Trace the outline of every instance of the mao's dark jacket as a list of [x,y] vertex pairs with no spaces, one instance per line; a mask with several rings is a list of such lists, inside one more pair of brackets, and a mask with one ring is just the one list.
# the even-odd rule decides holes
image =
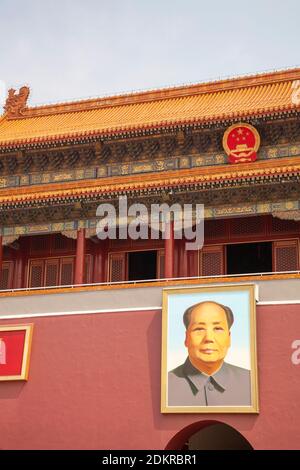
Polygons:
[[251,388],[250,371],[224,362],[220,370],[211,376],[207,376],[196,369],[187,358],[184,364],[169,372],[168,377],[168,406],[251,406]]

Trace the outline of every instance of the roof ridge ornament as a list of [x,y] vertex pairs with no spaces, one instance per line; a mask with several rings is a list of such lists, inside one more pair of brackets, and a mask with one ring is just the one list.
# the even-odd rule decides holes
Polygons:
[[22,111],[26,108],[27,102],[30,92],[30,88],[26,86],[22,86],[17,94],[15,89],[12,88],[8,90],[8,96],[4,108],[6,114],[8,118],[15,118],[22,117]]

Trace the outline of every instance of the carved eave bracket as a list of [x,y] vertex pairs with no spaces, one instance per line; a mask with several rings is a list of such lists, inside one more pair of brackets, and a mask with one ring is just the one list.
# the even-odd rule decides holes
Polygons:
[[20,88],[18,94],[15,89],[9,89],[8,94],[4,108],[7,117],[12,119],[22,117],[23,112],[27,106],[27,102],[30,92],[29,86],[24,86]]
[[300,221],[300,210],[292,210],[288,211],[273,211],[272,214],[273,217],[276,217],[282,220],[289,220],[296,221]]
[[[62,235],[67,237],[68,238],[75,239],[76,241],[78,231],[76,230],[63,230],[65,231],[61,231],[61,233]],[[96,235],[96,228],[86,228],[85,233],[85,237],[86,239],[90,239]]]
[[19,235],[14,235],[10,236],[4,236],[2,241],[2,245],[7,246],[11,245],[12,244],[17,240],[19,239]]

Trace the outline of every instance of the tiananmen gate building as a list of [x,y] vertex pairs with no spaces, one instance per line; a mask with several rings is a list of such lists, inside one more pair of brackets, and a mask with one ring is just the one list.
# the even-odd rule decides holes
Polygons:
[[[237,448],[276,449],[299,448],[300,328],[300,281],[299,258],[300,212],[300,68],[204,83],[45,106],[28,106],[29,89],[9,90],[3,114],[0,118],[0,261],[2,270],[0,300],[0,449],[194,449]],[[207,396],[200,408],[171,408],[161,408],[164,354],[161,344],[168,336],[162,325],[162,292],[208,292],[212,289],[234,292],[241,286],[252,286],[255,292],[256,323],[251,324],[249,340],[255,343],[247,357],[251,357],[252,395],[257,392],[258,400],[252,412],[235,407],[225,412]],[[97,237],[97,208],[101,203],[117,207],[119,199],[125,197],[128,204],[142,204],[148,209],[154,204],[204,205],[204,245],[196,250],[186,250],[186,239],[176,239],[173,221],[168,222],[169,237],[129,239],[119,238],[102,240]],[[213,396],[226,394],[227,383],[215,379],[207,385]],[[34,326],[29,337],[19,334],[25,324]],[[115,228],[118,235],[122,222],[120,217]],[[239,314],[235,310],[235,324],[238,329]],[[235,333],[238,342],[243,335]]]

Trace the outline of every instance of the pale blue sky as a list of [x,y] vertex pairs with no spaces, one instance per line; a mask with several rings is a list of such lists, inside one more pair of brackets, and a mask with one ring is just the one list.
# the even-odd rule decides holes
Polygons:
[[300,64],[300,0],[254,0],[243,2],[236,0],[219,1],[187,0],[50,0],[0,0],[0,78],[9,88],[26,84],[31,87],[30,104],[39,104],[84,98],[106,94],[214,79],[225,76],[282,68]]

